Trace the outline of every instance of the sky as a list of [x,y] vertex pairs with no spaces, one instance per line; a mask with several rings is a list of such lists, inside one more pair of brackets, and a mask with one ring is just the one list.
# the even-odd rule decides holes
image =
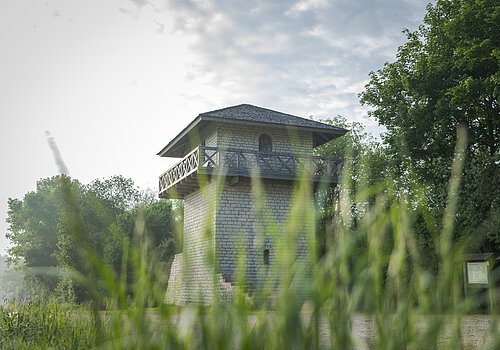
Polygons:
[[7,198],[22,198],[26,192],[35,190],[37,180],[59,174],[48,140],[54,139],[70,175],[84,183],[120,174],[132,178],[139,187],[157,189],[158,176],[175,161],[159,157],[155,154],[200,113],[237,104],[247,103],[300,116],[321,119],[341,115],[352,121],[362,122],[375,136],[383,130],[367,113],[368,109],[359,104],[358,95],[368,81],[368,74],[381,68],[385,62],[394,61],[398,46],[405,42],[404,27],[414,31],[422,21],[428,0],[273,0],[235,1],[199,0],[185,1],[163,0],[0,0],[0,253],[7,249]]

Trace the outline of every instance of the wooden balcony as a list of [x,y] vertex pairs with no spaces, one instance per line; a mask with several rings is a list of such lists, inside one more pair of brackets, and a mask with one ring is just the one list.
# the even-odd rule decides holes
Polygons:
[[303,157],[290,154],[272,152],[268,153],[231,149],[220,149],[216,147],[210,147],[200,146],[193,150],[181,160],[160,176],[159,181],[159,196],[163,198],[182,198],[189,193],[198,188],[201,181],[215,175],[230,177],[249,177],[257,175],[264,179],[293,180],[305,173],[315,183],[324,182],[334,184],[338,182],[342,161],[338,158],[320,157],[316,156],[310,157]]

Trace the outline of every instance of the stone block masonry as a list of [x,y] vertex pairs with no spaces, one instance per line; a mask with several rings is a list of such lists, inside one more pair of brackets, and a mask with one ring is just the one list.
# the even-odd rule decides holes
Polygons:
[[175,254],[174,260],[171,266],[170,275],[168,283],[167,290],[165,296],[165,303],[169,304],[180,305],[185,305],[187,300],[187,291],[183,284],[183,253]]
[[217,146],[222,149],[242,149],[255,152],[259,151],[259,135],[266,134],[270,135],[273,142],[273,151],[276,152],[307,156],[312,156],[312,133],[307,131],[293,131],[282,127],[264,126],[247,126],[243,127],[230,124],[218,124],[216,128]]
[[[276,266],[278,250],[286,250],[290,239],[295,240],[296,246],[296,252],[287,252],[304,260],[307,258],[307,244],[304,243],[308,234],[312,240],[314,235],[314,224],[309,224],[302,218],[290,218],[290,214],[293,201],[294,191],[293,183],[289,181],[269,180],[261,182],[261,186],[257,186],[252,190],[251,179],[245,178],[232,185],[227,184],[222,193],[217,211],[215,237],[217,258],[222,275],[226,281],[236,282],[236,270],[238,258],[243,255],[246,261],[245,279],[248,289],[261,287],[265,280],[279,280],[282,273]],[[287,232],[290,228],[289,220],[298,221],[300,228],[297,237],[293,237],[295,233]]]
[[[279,251],[293,250],[286,253],[292,254],[304,265],[311,265],[309,251],[311,245],[305,243],[314,239],[314,221],[290,217],[291,206],[294,201],[294,183],[289,181],[272,180],[262,181],[260,186],[252,188],[251,178],[243,178],[238,181],[210,182],[202,190],[194,192],[185,198],[184,253],[176,255],[172,267],[165,302],[180,305],[193,302],[208,304],[212,302],[216,294],[230,300],[231,286],[236,286],[238,258],[242,256],[246,259],[245,285],[241,287],[250,292],[261,287],[267,281],[274,281],[278,284],[283,272],[277,263]],[[297,283],[297,289],[305,289],[306,281]],[[290,249],[290,240],[296,242]],[[294,222],[294,227],[289,223]]]
[[183,284],[186,291],[186,301],[198,301],[202,303],[209,303],[213,297],[213,256],[214,246],[213,235],[215,224],[216,188],[216,182],[211,182],[198,191],[193,192],[184,199],[184,215],[185,219],[184,226],[183,269]]

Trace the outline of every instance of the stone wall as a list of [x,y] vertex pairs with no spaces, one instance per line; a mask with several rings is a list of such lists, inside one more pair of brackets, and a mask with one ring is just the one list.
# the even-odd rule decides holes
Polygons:
[[[200,302],[207,304],[213,301],[214,296],[216,291],[218,293],[219,297],[222,302],[231,302],[234,300],[235,288],[231,283],[225,281],[220,273],[216,274],[214,278],[214,283],[211,283],[207,288],[210,292],[210,294],[204,297],[199,293],[191,293],[191,291],[188,287],[189,283],[187,283],[190,278],[194,278],[198,274],[191,275],[184,270],[183,265],[183,252],[175,255],[174,260],[171,266],[171,270],[164,301],[166,304],[177,305],[184,305],[195,302]],[[212,273],[213,269],[207,269]]]
[[165,303],[169,304],[180,305],[185,305],[187,302],[187,290],[184,285],[183,276],[183,253],[175,254],[174,260],[171,266],[167,289],[165,296]]
[[200,134],[202,143],[204,146],[211,147],[216,147],[217,145],[217,137],[218,133],[217,131],[217,127],[213,122],[206,127],[202,130]]
[[[237,281],[236,275],[238,258],[243,256],[246,260],[245,283],[244,287],[248,292],[262,286],[267,280],[277,284],[284,273],[282,264],[277,263],[280,255],[283,261],[284,253],[289,254],[301,264],[307,266],[312,264],[309,253],[314,251],[314,220],[308,220],[305,211],[313,208],[296,209],[290,217],[294,200],[294,184],[288,181],[270,180],[262,181],[258,189],[252,189],[252,179],[243,178],[236,182],[228,180],[224,183],[211,182],[201,191],[194,192],[185,198],[184,207],[184,253],[177,255],[172,266],[166,297],[167,303],[184,304],[191,302],[211,303],[216,293],[227,299],[232,299],[228,294],[231,288],[228,282],[235,286]],[[306,289],[307,281],[296,280],[296,290]],[[264,260],[264,250],[268,250],[268,266]],[[216,264],[219,271],[213,269]],[[219,197],[216,205],[218,191]]]
[[217,146],[222,148],[231,149],[242,149],[252,151],[259,151],[259,137],[264,133],[271,136],[273,143],[273,152],[286,153],[298,155],[312,156],[313,144],[312,132],[308,131],[299,131],[295,132],[294,130],[276,126],[245,126],[227,123],[226,124],[218,123],[216,127],[217,129]]
[[200,190],[194,192],[185,197],[184,202],[184,214],[183,267],[183,282],[186,289],[186,300],[207,303],[212,300],[213,272],[210,262],[213,262],[214,254],[214,244],[213,235],[215,223],[216,189],[216,182],[209,183]]
[[273,144],[273,152],[307,156],[313,155],[313,141],[312,132],[302,130],[298,131],[280,126],[251,126],[227,123],[210,123],[197,133],[195,132],[190,144],[185,150],[184,155],[188,154],[191,150],[202,144],[209,147],[219,147],[222,149],[241,149],[251,151],[259,151],[259,137],[264,133],[271,136]]
[[265,281],[279,281],[283,273],[280,269],[278,262],[278,255],[290,254],[307,264],[311,263],[307,253],[314,238],[314,220],[307,221],[304,217],[290,217],[291,208],[294,194],[294,184],[288,181],[270,180],[262,181],[260,186],[255,186],[252,191],[251,179],[243,178],[236,183],[227,183],[221,195],[216,217],[216,250],[221,273],[225,280],[234,282],[237,280],[236,271],[238,257],[244,257],[246,261],[245,282],[248,289],[260,287]]
[[[186,196],[184,200],[184,242],[183,253],[176,255],[171,271],[166,297],[168,303],[183,304],[191,302],[211,303],[216,293],[227,299],[232,287],[236,282],[236,270],[238,257],[243,255],[246,260],[246,279],[244,287],[248,290],[258,287],[266,281],[279,281],[284,272],[278,263],[279,257],[283,258],[285,252],[306,266],[311,265],[308,252],[314,251],[314,220],[308,220],[303,209],[294,212],[292,221],[289,217],[294,199],[294,185],[293,181],[273,180],[262,180],[260,186],[252,188],[252,178],[230,178],[220,181],[214,176],[203,188]],[[273,151],[307,157],[312,155],[312,132],[302,131],[296,134],[286,128],[269,126],[263,127],[235,125],[231,124],[213,123],[208,127],[200,132],[200,138],[208,146],[255,151],[259,151],[259,137],[264,133],[270,135],[273,141]],[[307,282],[297,281],[297,288],[301,289]]]

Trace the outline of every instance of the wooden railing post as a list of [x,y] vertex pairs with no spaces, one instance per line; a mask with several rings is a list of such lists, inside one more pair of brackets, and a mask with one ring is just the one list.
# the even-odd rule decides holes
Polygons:
[[[205,154],[205,148],[201,146],[200,146],[196,149],[198,149],[196,157],[197,159],[197,163],[196,167],[198,168],[202,166],[204,162]],[[202,162],[202,158],[203,156],[203,160]]]

